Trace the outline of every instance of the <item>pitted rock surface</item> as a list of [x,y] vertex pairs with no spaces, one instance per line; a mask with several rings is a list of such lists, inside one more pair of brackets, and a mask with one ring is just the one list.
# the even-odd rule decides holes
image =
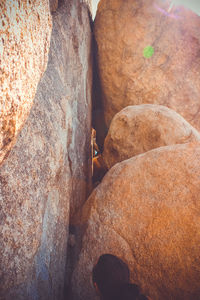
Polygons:
[[111,168],[116,163],[132,157],[133,156],[143,153],[158,147],[189,142],[196,141],[200,141],[200,133],[195,129],[176,112],[164,106],[151,104],[144,104],[142,105],[128,106],[115,115],[111,122],[109,130],[104,143],[103,158],[107,168]]
[[87,195],[87,190],[91,176],[90,172],[91,158],[90,139],[91,127],[91,89],[92,83],[91,34],[90,21],[87,4],[82,4],[77,0],[66,0],[53,16],[53,26],[48,65],[45,73],[40,81],[31,112],[17,140],[7,159],[0,168],[0,300],[7,300],[56,300],[63,300],[64,296],[63,289],[66,282],[66,263],[69,226],[69,215],[85,202]]
[[29,114],[35,95],[39,81],[45,70],[47,65],[52,25],[52,22],[49,9],[49,0],[24,1],[20,0],[2,0],[0,3],[0,30],[1,34],[0,39],[0,83],[1,87],[0,100],[0,164],[7,155],[9,151],[15,143],[17,134],[19,133]]
[[[197,129],[200,129],[200,104],[199,100],[200,88],[200,56],[199,51],[200,37],[199,33],[200,23],[200,17],[188,9],[186,9],[182,6],[177,7],[173,7],[169,14],[167,11],[171,2],[159,0],[134,0],[102,0],[99,2],[97,14],[95,21],[95,35],[98,47],[98,54],[97,56],[101,82],[103,98],[105,120],[108,128],[114,115],[123,108],[129,105],[148,104],[158,104],[167,106],[178,112],[193,126]],[[155,53],[148,58],[144,57],[144,50],[149,46],[153,47]]]
[[92,268],[97,261],[99,256],[105,253],[110,253],[123,259],[129,266],[132,276],[131,280],[141,286],[143,293],[156,300],[180,300],[199,299],[200,295],[200,253],[199,249],[200,229],[200,187],[199,183],[200,173],[200,142],[161,147],[131,158],[113,166],[105,176],[102,182],[93,192],[84,206],[82,211],[77,219],[77,227],[84,227],[85,231],[82,242],[82,249],[73,276],[72,284],[74,299],[95,299],[95,293],[91,279]]

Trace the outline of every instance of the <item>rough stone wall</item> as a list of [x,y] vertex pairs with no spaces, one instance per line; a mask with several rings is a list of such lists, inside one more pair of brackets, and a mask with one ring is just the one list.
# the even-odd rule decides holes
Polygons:
[[52,24],[49,8],[49,4],[48,0],[23,1],[24,0],[1,0],[0,3],[0,164],[14,144],[17,136],[28,116],[33,102],[39,81],[45,70],[47,65],[48,56]]
[[52,13],[56,11],[58,7],[58,0],[49,0],[50,10]]
[[77,0],[66,0],[61,2],[53,16],[53,26],[48,64],[47,69],[39,84],[33,107],[28,119],[18,137],[17,143],[0,168],[0,300],[10,300],[14,298],[18,300],[58,300],[63,299],[68,236],[69,215],[74,213],[77,207],[81,206],[85,201],[90,179],[90,163],[91,159],[90,146],[91,116],[91,88],[92,74],[90,17],[87,5]]
[[[200,129],[200,104],[199,100],[200,88],[200,58],[199,53],[200,37],[199,33],[200,21],[200,17],[188,9],[181,7],[174,7],[169,14],[168,11],[170,1],[154,0],[125,0],[101,0],[98,6],[97,15],[95,19],[95,37],[98,47],[98,52],[97,56],[102,90],[102,96],[105,120],[108,128],[112,119],[117,112],[129,105],[152,104],[157,104],[166,106],[174,110],[184,117],[188,122],[198,130]],[[187,1],[189,4],[193,1]]]

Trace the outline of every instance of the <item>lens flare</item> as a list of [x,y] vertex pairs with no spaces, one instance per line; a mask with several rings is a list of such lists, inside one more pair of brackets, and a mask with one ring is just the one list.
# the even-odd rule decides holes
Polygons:
[[143,51],[143,55],[145,58],[149,58],[152,57],[153,53],[154,55],[154,48],[152,46],[148,46],[146,47],[145,47]]
[[156,4],[154,2],[154,7],[160,12],[164,15],[169,17],[170,18],[176,19],[180,19],[180,16],[176,15],[175,13],[171,13],[171,11],[173,7],[173,3],[169,6],[168,10],[166,10],[160,7]]

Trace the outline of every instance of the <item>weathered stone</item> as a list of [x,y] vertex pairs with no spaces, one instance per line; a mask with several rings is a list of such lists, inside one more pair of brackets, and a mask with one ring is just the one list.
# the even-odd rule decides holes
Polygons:
[[196,130],[182,117],[174,111],[164,106],[151,104],[144,104],[142,105],[128,106],[115,115],[111,123],[104,145],[103,158],[107,168],[111,168],[116,163],[132,157],[133,156],[143,153],[158,147],[195,141],[200,141],[200,133]]
[[186,144],[161,147],[139,155],[117,164],[110,169],[99,186],[93,192],[85,204],[76,224],[77,227],[86,228],[82,243],[82,249],[79,257],[79,261],[74,272],[72,283],[74,299],[94,299],[95,295],[91,280],[92,267],[102,253],[109,253],[119,256],[129,265],[131,272],[131,280],[141,286],[143,292],[156,300],[181,300],[200,299],[200,251],[199,247],[200,233],[200,186],[199,182],[200,174],[200,143],[188,143]]
[[29,114],[34,98],[39,80],[46,68],[47,64],[52,24],[49,8],[49,4],[48,0],[23,1],[21,0],[2,0],[0,3],[0,83],[1,87],[0,100],[0,164],[8,152],[15,143],[17,134],[19,133]]
[[87,188],[91,178],[90,170],[91,164],[90,134],[91,130],[91,91],[92,79],[91,48],[91,31],[88,7],[77,0],[66,0],[53,16],[53,27],[49,58],[47,69],[39,84],[38,89],[30,115],[18,137],[17,143],[0,169],[0,300],[7,300],[56,300],[63,299],[63,288],[66,277],[66,263],[69,216],[75,209],[83,204],[87,196]]
[[[105,114],[105,119],[108,127],[113,116],[123,108],[129,105],[135,105],[149,103],[164,105],[169,107],[181,114],[189,123],[197,129],[200,129],[200,103],[199,99],[200,89],[200,58],[199,49],[200,37],[199,33],[200,23],[200,17],[191,11],[182,7],[175,8],[175,5],[168,14],[169,1],[155,0],[144,1],[138,0],[133,1],[131,0],[101,0],[98,6],[97,15],[95,21],[95,35],[98,46],[98,62],[100,74]],[[143,52],[147,46],[152,46],[154,51],[153,57],[149,51],[149,58],[144,57]]]
[[57,10],[58,6],[58,0],[49,0],[50,10],[51,12],[55,12]]

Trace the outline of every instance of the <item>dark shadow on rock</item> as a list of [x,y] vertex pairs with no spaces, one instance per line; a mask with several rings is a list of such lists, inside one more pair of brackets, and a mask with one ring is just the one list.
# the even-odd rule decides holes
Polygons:
[[104,112],[102,95],[102,91],[99,74],[98,59],[98,50],[97,43],[94,36],[94,23],[93,26],[93,76],[92,97],[92,126],[96,131],[96,140],[101,152],[103,151],[104,140],[107,134],[108,130],[108,129],[105,123],[104,116]]

